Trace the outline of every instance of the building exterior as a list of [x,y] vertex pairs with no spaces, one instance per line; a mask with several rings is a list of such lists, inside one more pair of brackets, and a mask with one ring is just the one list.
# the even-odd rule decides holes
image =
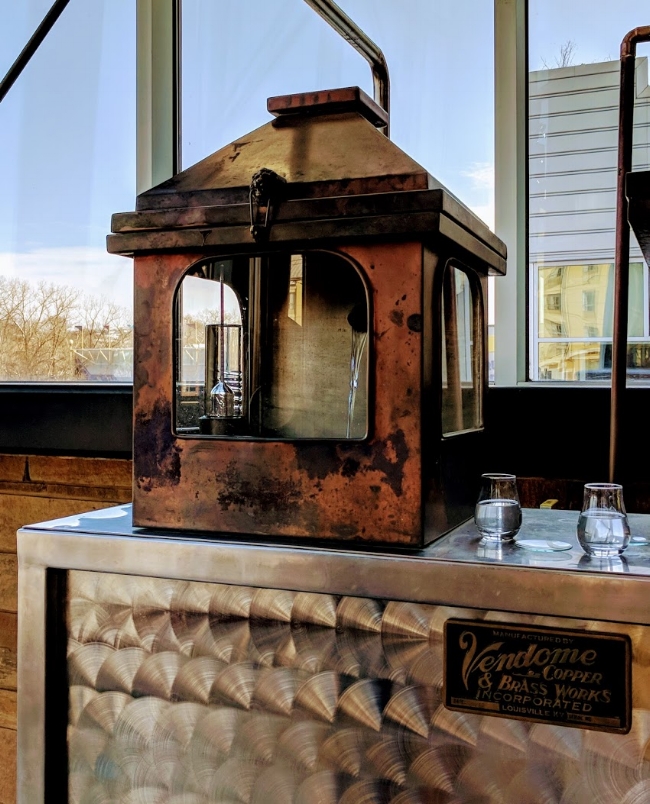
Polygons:
[[[531,72],[529,87],[529,216],[530,312],[530,378],[545,380],[607,380],[611,367],[619,85],[620,61],[611,61]],[[648,273],[638,245],[632,235],[630,253],[630,315],[629,330],[631,375],[650,379],[650,338]],[[641,169],[650,167],[650,93],[647,58],[637,59],[634,149],[633,167]]]

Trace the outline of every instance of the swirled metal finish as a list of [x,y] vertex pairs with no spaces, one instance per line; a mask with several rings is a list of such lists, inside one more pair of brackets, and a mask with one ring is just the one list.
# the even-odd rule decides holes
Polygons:
[[[640,804],[650,797],[650,627],[608,625],[632,637],[634,707],[632,732],[620,735],[448,711],[442,704],[443,622],[457,616],[498,621],[501,613],[401,602],[71,571],[68,586],[69,802],[113,804],[337,804],[542,804]],[[520,614],[507,616],[521,623],[607,630],[607,624]]]

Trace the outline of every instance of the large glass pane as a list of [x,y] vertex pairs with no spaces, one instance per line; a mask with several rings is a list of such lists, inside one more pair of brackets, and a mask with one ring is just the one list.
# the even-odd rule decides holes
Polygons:
[[[411,155],[492,227],[493,223],[493,138],[494,121],[493,56],[493,4],[484,0],[435,0],[409,0],[407,4],[385,0],[343,0],[338,4],[381,47],[387,59],[391,80],[391,140]],[[183,0],[183,163],[188,166],[271,119],[265,108],[267,97],[313,90],[358,85],[372,96],[371,72],[366,61],[305,3],[297,0]]]
[[344,258],[323,251],[208,260],[193,267],[183,279],[176,296],[176,432],[193,437],[246,437],[276,439],[318,438],[357,439],[365,437],[368,425],[368,303],[364,284],[355,267]]
[[[532,297],[530,315],[531,360],[530,377],[537,380],[608,380],[611,375],[611,361],[619,87],[620,65],[618,58],[621,40],[630,29],[649,23],[647,0],[622,0],[618,3],[595,3],[583,0],[568,3],[557,0],[530,0],[529,7],[529,242]],[[639,247],[633,235],[631,239],[629,338],[637,341],[628,361],[630,378],[646,379],[641,344],[650,343],[648,275]],[[650,168],[650,88],[648,84],[649,46],[638,47],[633,165],[636,170]]]
[[[409,0],[406,4],[391,0],[339,0],[339,5],[383,50],[389,67],[391,83],[391,139],[433,174],[490,226],[494,229],[494,4],[485,0]],[[369,65],[332,28],[300,0],[183,0],[183,163],[186,167],[270,120],[265,101],[270,96],[359,84],[372,97],[372,83]],[[494,352],[490,347],[489,366],[494,366]]]
[[[0,381],[25,380],[130,381],[132,374],[132,260],[106,254],[105,240],[112,212],[132,209],[135,195],[135,0],[72,0],[0,107]],[[3,6],[0,38],[13,60],[51,4],[28,0]],[[8,35],[4,17],[10,20]]]
[[[483,0],[466,0],[460,5],[452,0],[409,0],[407,8],[394,0],[342,0],[341,7],[384,50],[391,78],[391,139],[419,162],[492,227],[493,223],[494,73],[492,4]],[[183,165],[188,166],[271,119],[265,108],[268,96],[357,85],[373,96],[370,68],[360,55],[304,3],[293,0],[219,0],[183,0]],[[460,45],[472,58],[460,58]]]

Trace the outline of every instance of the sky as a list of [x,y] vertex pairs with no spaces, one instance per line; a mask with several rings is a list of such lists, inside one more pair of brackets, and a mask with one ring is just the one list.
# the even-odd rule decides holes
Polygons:
[[[105,253],[111,213],[135,209],[135,0],[72,0],[51,33],[0,107],[0,275],[68,284],[131,308],[132,261]],[[342,7],[385,52],[391,77],[391,138],[492,226],[493,222],[493,13],[491,0],[339,0]],[[357,84],[372,95],[369,65],[301,0],[183,0],[183,162],[184,168],[269,120],[265,102],[268,96]],[[552,66],[563,44],[573,41],[575,63],[614,59],[625,31],[649,21],[648,0],[570,0],[531,0],[530,11],[530,69]],[[0,0],[0,75],[5,72],[51,4],[51,0]]]

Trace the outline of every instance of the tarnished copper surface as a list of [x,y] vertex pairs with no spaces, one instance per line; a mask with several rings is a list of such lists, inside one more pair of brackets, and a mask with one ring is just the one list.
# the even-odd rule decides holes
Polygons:
[[317,114],[335,109],[341,111],[354,111],[360,114],[377,127],[384,127],[388,122],[388,113],[357,86],[337,89],[271,97],[267,102],[267,110],[276,117],[298,114],[298,113]]
[[[346,194],[346,185],[352,180],[357,180],[355,193],[367,186],[366,192],[378,192],[402,189],[406,176],[412,189],[428,189],[429,173],[408,155],[388,140],[367,120],[357,113],[344,113],[310,118],[300,117],[282,122],[271,121],[226,146],[165,182],[140,195],[138,201],[138,210],[183,206],[177,200],[188,192],[192,194],[248,188],[251,177],[260,167],[264,166],[280,174],[291,184],[322,186],[328,196],[336,195],[332,182],[338,183],[339,192]],[[244,203],[247,199],[242,193],[230,195],[232,204],[239,196]]]
[[[69,802],[206,804],[210,802],[250,804],[355,804],[370,802],[397,804],[647,804],[650,785],[650,629],[646,627],[378,600],[72,571],[68,573]],[[628,633],[634,644],[632,731],[622,735],[453,712],[442,706],[442,633],[445,620],[457,617]]]
[[372,299],[374,375],[371,437],[363,442],[283,442],[228,440],[210,441],[172,435],[172,293],[195,256],[180,254],[137,257],[135,262],[136,306],[134,401],[134,521],[137,525],[241,533],[378,541],[415,545],[423,543],[421,440],[421,390],[422,334],[409,328],[409,319],[422,314],[421,243],[359,245],[341,251],[353,257],[365,276]]

